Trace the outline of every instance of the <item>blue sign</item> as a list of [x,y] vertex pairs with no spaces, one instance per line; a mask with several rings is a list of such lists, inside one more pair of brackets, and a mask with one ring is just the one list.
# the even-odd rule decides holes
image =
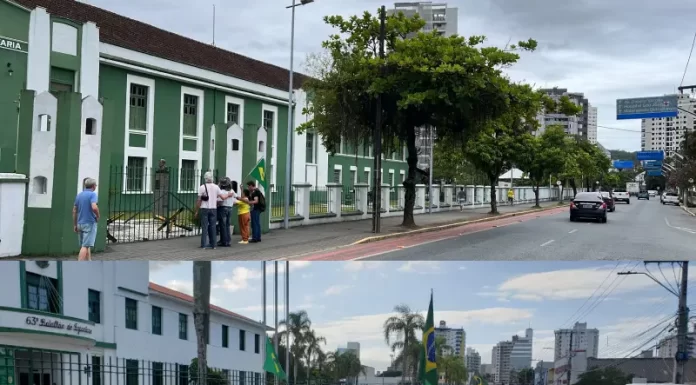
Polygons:
[[647,169],[661,169],[662,167],[662,161],[645,161],[643,165],[644,168]]
[[613,167],[617,169],[633,169],[634,167],[634,162],[629,160],[628,161],[624,160],[617,160],[613,161]]
[[637,153],[637,160],[642,161],[653,160],[660,161],[664,159],[664,152],[660,150],[656,150],[652,151],[642,151]]
[[678,117],[678,95],[664,95],[666,96],[637,98],[627,99],[617,99],[617,120],[640,119],[674,117]]
[[647,176],[662,176],[662,171],[660,170],[647,170],[646,173]]

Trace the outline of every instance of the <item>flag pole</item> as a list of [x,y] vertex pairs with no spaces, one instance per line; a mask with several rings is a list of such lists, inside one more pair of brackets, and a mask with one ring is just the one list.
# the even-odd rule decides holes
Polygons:
[[[278,333],[278,273],[278,261],[275,261],[274,266],[274,300],[275,304],[274,305],[275,323],[274,342],[274,346],[276,357],[278,357],[279,346]],[[274,383],[277,384],[278,382],[277,374],[274,378]]]
[[[286,260],[285,269],[285,312],[286,328],[287,326],[287,322],[289,322],[289,297],[290,299],[289,292],[289,261]],[[289,373],[290,361],[290,333],[286,333],[286,349],[285,364],[287,373]],[[288,382],[289,384],[289,377]]]
[[[267,308],[266,310],[267,304],[266,305],[267,295],[267,289],[266,272],[267,274],[266,267],[266,261],[262,261],[263,278],[262,301],[262,322],[264,326],[265,329],[267,325]],[[266,330],[264,330],[264,335],[266,332]]]

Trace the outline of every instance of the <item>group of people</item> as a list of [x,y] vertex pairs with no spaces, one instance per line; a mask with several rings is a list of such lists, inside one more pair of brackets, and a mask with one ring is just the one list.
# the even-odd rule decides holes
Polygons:
[[[231,247],[231,222],[232,208],[237,206],[238,222],[241,238],[240,244],[256,243],[261,242],[261,214],[266,208],[265,196],[257,187],[254,181],[248,181],[240,196],[238,192],[238,183],[226,177],[220,179],[219,183],[215,184],[212,172],[207,172],[204,176],[205,183],[198,188],[198,198],[196,204],[195,216],[200,218],[201,228],[201,248],[214,249],[218,246]],[[219,225],[220,238],[217,242],[217,229]]]

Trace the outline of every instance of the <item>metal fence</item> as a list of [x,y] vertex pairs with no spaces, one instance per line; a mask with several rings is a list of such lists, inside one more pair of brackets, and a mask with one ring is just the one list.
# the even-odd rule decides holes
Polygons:
[[[284,208],[285,198],[285,186],[272,186],[270,195],[271,209],[271,218],[273,219],[284,218],[285,206]],[[295,203],[295,188],[291,186],[290,195],[289,216],[296,216]]]
[[310,216],[313,215],[319,215],[326,214],[330,212],[329,205],[330,200],[329,197],[329,189],[325,187],[314,186],[310,191],[310,207],[309,212]]
[[355,187],[352,186],[348,187],[343,187],[341,198],[341,213],[353,213],[358,211],[357,207],[356,196],[356,192]]
[[[75,353],[25,348],[0,346],[0,384],[5,385],[269,385],[274,384],[275,378],[265,373],[215,368],[209,368],[207,375],[203,379],[199,375],[195,361],[190,361],[186,364],[168,363],[145,360],[116,358],[97,355],[92,356]],[[278,384],[285,385],[284,381]]]
[[[170,167],[150,168],[133,162],[127,166],[111,166],[108,199],[107,242],[130,242],[154,240],[196,235],[200,235],[200,226],[193,216],[198,194],[198,188],[204,182],[203,178],[205,171],[184,167],[180,169]],[[213,176],[217,182],[217,172],[213,171]]]

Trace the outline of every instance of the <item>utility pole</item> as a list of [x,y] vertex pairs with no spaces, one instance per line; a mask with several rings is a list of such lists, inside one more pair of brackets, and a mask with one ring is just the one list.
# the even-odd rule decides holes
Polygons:
[[571,329],[569,341],[568,362],[567,384],[571,384],[572,370],[573,347],[573,337],[574,331],[572,330]]
[[616,273],[619,275],[644,275],[650,278],[659,285],[678,298],[677,327],[677,352],[675,356],[675,363],[673,373],[673,383],[678,384],[684,384],[684,380],[685,366],[689,358],[690,353],[687,342],[689,311],[687,304],[688,278],[688,261],[645,261],[644,265],[653,264],[677,264],[681,266],[681,281],[676,291],[672,288],[665,285],[648,272],[638,272],[630,271]]
[[[373,186],[374,191],[373,196],[373,233],[380,233],[381,229],[381,195],[382,175],[381,171],[382,143],[381,128],[382,130],[382,110],[381,95],[377,95],[376,104],[376,120],[374,129],[373,140],[374,171]],[[380,26],[379,49],[379,56],[382,61],[384,58],[385,25],[386,14],[385,6],[380,7]],[[383,74],[383,62],[380,65],[380,74]]]

